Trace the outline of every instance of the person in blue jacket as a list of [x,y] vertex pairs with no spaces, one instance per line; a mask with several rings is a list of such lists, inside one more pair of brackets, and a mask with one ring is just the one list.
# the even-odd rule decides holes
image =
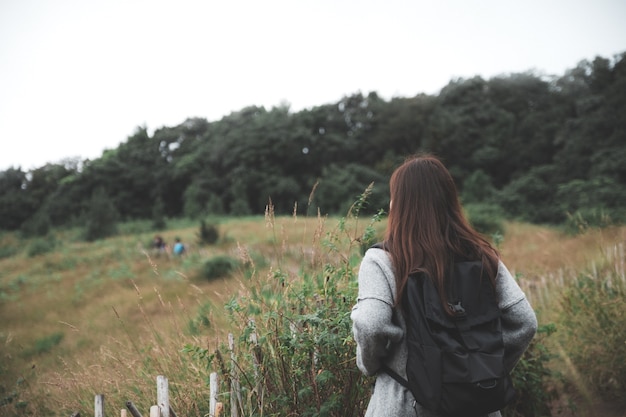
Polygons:
[[173,251],[174,255],[181,256],[186,252],[186,248],[184,244],[182,243],[180,238],[176,237],[175,239],[175,243],[173,249]]

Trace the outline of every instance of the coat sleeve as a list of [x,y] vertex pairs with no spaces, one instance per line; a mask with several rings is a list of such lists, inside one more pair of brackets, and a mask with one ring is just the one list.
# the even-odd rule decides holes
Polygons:
[[358,293],[357,302],[351,313],[353,335],[357,344],[357,367],[366,375],[374,375],[379,369],[384,358],[388,356],[392,345],[400,342],[403,336],[403,330],[393,319],[393,309],[395,288],[391,288],[395,283],[392,272],[387,264],[379,261],[381,256],[388,256],[381,249],[369,249],[360,266],[358,277]]
[[499,306],[502,312],[502,321],[503,339],[505,347],[505,368],[510,373],[528,347],[533,338],[536,333],[538,324],[536,316],[534,311],[523,292],[504,264],[500,262],[498,270],[497,283],[497,290],[499,302]]

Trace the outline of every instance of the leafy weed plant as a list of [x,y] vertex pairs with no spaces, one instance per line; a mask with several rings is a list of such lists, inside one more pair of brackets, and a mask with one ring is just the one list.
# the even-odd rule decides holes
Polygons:
[[[220,375],[219,400],[225,404],[227,414],[234,406],[239,415],[251,416],[274,415],[322,416],[361,416],[367,404],[371,382],[358,371],[355,362],[356,345],[352,337],[350,314],[356,295],[356,270],[361,258],[360,246],[362,241],[371,239],[374,223],[381,219],[377,214],[363,231],[358,226],[358,213],[365,199],[365,193],[352,208],[347,218],[341,219],[335,229],[320,240],[324,219],[318,216],[319,226],[313,236],[319,245],[303,251],[299,269],[294,269],[278,256],[280,265],[271,266],[267,276],[250,286],[247,293],[232,298],[226,305],[226,310],[237,333],[229,344],[223,343],[213,350],[189,344],[185,349],[203,364],[207,373],[216,372]],[[270,204],[266,212],[267,227],[274,227],[273,209]]]

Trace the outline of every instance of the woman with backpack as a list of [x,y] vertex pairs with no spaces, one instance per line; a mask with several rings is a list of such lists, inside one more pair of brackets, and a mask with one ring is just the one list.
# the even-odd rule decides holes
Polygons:
[[[464,216],[453,179],[441,161],[430,154],[409,158],[393,172],[390,181],[390,202],[387,228],[383,242],[367,250],[359,268],[357,304],[352,309],[353,332],[357,345],[357,366],[365,375],[377,377],[365,417],[443,416],[446,405],[440,406],[446,399],[448,388],[442,388],[451,371],[442,371],[445,353],[416,365],[421,359],[415,352],[422,341],[438,331],[435,322],[440,321],[443,330],[458,333],[460,342],[444,337],[444,342],[468,344],[469,355],[485,361],[485,367],[493,367],[499,375],[479,384],[485,393],[498,383],[507,395],[505,402],[510,401],[511,389],[505,384],[509,374],[530,343],[537,329],[536,316],[524,294],[499,257],[497,250],[471,226]],[[483,333],[473,339],[476,323],[483,321],[490,336],[499,336],[501,349],[497,352],[497,343],[492,343],[486,350],[495,349],[495,356],[480,353]],[[452,278],[457,265],[477,265],[478,278]],[[499,409],[472,412],[468,407],[465,412],[453,415],[500,417]],[[426,376],[432,380],[422,391],[417,392],[415,380]],[[435,296],[425,302],[416,302],[414,291],[426,301],[428,287]],[[462,290],[453,288],[457,279],[469,294],[451,294]],[[414,307],[430,318],[414,319]],[[485,356],[499,358],[501,363],[489,363]],[[407,372],[417,366],[416,377],[407,377]],[[495,307],[490,311],[487,301],[490,295]],[[411,353],[407,346],[407,339],[413,339]],[[425,347],[427,356],[429,351],[444,348]],[[471,281],[476,290],[466,288]],[[412,282],[410,276],[423,277]]]

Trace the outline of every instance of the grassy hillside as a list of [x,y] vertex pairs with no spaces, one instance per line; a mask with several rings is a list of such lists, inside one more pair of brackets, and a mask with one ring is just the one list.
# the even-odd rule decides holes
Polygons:
[[[0,414],[65,415],[71,410],[92,410],[93,395],[102,392],[118,392],[109,397],[123,408],[124,398],[154,396],[152,382],[158,373],[167,375],[179,409],[192,413],[200,399],[207,396],[206,370],[181,349],[187,344],[212,349],[225,340],[231,328],[222,307],[234,296],[247,293],[250,282],[272,279],[271,270],[280,266],[294,280],[308,266],[315,269],[317,257],[329,255],[321,241],[328,232],[336,227],[337,219],[309,218],[266,218],[222,219],[219,223],[220,239],[216,245],[202,247],[196,244],[197,224],[180,222],[160,234],[171,244],[178,235],[190,249],[184,258],[153,253],[149,247],[154,234],[138,224],[125,225],[120,236],[89,244],[79,240],[77,231],[66,231],[45,240],[22,240],[10,233],[0,236],[0,387]],[[559,322],[560,312],[554,301],[557,293],[582,271],[609,262],[620,263],[623,274],[623,243],[626,239],[626,227],[591,232],[578,236],[564,235],[557,230],[525,224],[509,223],[500,247],[505,263],[518,276],[543,322]],[[209,281],[203,277],[203,265],[218,254],[244,260],[251,266],[237,271],[230,276]],[[375,227],[381,232],[385,225],[379,224]],[[357,222],[355,229],[365,227]]]

